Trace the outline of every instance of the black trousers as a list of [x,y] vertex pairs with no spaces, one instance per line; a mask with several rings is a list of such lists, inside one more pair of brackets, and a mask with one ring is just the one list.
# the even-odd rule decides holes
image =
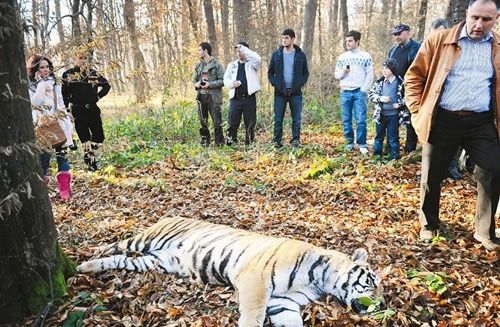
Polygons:
[[228,118],[228,136],[233,142],[237,142],[237,134],[240,124],[242,114],[245,127],[245,144],[249,144],[254,142],[255,138],[256,112],[256,99],[255,94],[251,96],[237,98],[236,96],[230,100],[230,104]]
[[493,116],[491,112],[473,114],[469,116],[460,116],[442,109],[437,109],[435,120],[432,126],[428,143],[424,144],[422,155],[422,170],[420,195],[421,199],[420,221],[422,226],[431,230],[437,229],[439,225],[439,205],[441,189],[441,183],[446,176],[448,168],[459,146],[463,147],[476,164],[474,173],[477,180],[478,195],[477,199],[475,223],[475,230],[480,236],[490,239],[495,239],[495,213],[500,194],[500,145],[496,128],[493,121]]
[[214,103],[213,99],[211,94],[204,94],[198,93],[197,97],[198,109],[198,113],[200,120],[201,127],[200,130],[200,135],[202,139],[202,143],[205,143],[206,145],[210,144],[210,133],[208,123],[208,116],[210,115],[212,122],[214,126],[214,136],[216,145],[224,145],[224,139],[222,127],[222,117],[220,105]]
[[404,150],[407,153],[415,151],[418,141],[418,137],[411,123],[411,118],[410,120],[410,124],[406,125],[406,138]]
[[95,104],[86,105],[81,105],[73,104],[72,108],[72,112],[75,122],[75,128],[79,138],[82,143],[89,141],[97,143],[103,143],[104,139],[105,139],[101,117],[101,111],[99,107]]

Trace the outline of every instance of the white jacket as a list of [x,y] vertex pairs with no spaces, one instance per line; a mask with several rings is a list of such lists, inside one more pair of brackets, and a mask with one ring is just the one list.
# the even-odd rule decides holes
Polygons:
[[[61,91],[61,86],[55,82],[53,78],[46,78],[30,84],[29,90],[30,100],[32,105],[39,108],[32,110],[33,122],[35,125],[41,116],[47,114],[52,114],[56,112],[56,110],[61,110],[66,111]],[[59,119],[59,124],[63,130],[67,140],[64,146],[69,146],[73,145],[73,124],[69,114],[63,119]],[[57,98],[57,103],[55,105],[54,90]]]
[[[257,75],[261,62],[261,57],[255,52],[240,44],[240,50],[244,55],[246,59],[245,68],[248,90],[248,94],[251,95],[260,90],[261,90],[261,87],[259,79]],[[225,72],[224,77],[224,84],[229,90],[229,99],[233,98],[235,94],[235,89],[232,82],[236,80],[238,69],[238,59],[229,63]]]

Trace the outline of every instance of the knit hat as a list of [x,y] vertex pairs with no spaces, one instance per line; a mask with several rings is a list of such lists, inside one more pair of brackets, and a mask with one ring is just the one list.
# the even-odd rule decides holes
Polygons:
[[396,60],[392,58],[388,58],[382,63],[383,67],[386,67],[391,70],[391,72],[395,75],[397,75],[397,72],[398,64]]

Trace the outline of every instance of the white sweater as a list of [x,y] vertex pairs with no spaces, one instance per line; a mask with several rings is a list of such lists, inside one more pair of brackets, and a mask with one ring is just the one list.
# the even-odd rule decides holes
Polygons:
[[[39,108],[32,110],[33,122],[35,125],[42,115],[54,113],[58,110],[62,110],[66,112],[61,90],[61,86],[55,82],[52,78],[47,78],[30,84],[29,90],[30,100],[32,105]],[[63,119],[59,119],[59,123],[65,134],[67,141],[64,146],[69,146],[73,145],[73,124],[68,113],[68,116]],[[57,98],[57,106],[55,105],[54,90]]]
[[[248,94],[251,95],[260,90],[261,88],[260,82],[257,73],[261,63],[261,57],[255,52],[240,44],[240,51],[244,54],[246,58],[245,69],[246,78],[247,80]],[[225,72],[224,77],[224,84],[229,90],[229,99],[233,98],[235,94],[235,89],[232,82],[236,80],[238,69],[238,59],[229,63]]]
[[[340,80],[340,86],[341,90],[353,90],[359,88],[366,93],[369,89],[373,81],[373,65],[371,56],[366,52],[362,51],[358,48],[356,48],[343,53],[338,57],[335,69],[335,78]],[[350,72],[345,75],[344,70],[348,64],[350,67]]]

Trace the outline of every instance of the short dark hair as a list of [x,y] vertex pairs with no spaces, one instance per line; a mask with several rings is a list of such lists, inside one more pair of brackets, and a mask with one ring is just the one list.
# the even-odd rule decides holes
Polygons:
[[211,57],[212,52],[212,48],[210,44],[211,43],[205,42],[201,42],[199,46],[200,46],[202,50],[207,50],[207,52]]
[[282,32],[282,36],[286,36],[284,35],[290,36],[290,38],[294,38],[296,37],[295,33],[293,29],[286,29]]
[[347,33],[346,38],[349,37],[353,37],[355,41],[360,41],[361,37],[361,33],[357,31],[353,30],[352,30]]
[[431,29],[436,29],[442,27],[446,29],[449,28],[449,24],[447,20],[442,18],[437,18],[431,22]]
[[[497,10],[500,10],[500,1],[498,0],[481,0],[484,2],[490,2],[490,1],[495,3],[496,5]],[[468,7],[470,8],[477,0],[469,0],[469,2]]]

